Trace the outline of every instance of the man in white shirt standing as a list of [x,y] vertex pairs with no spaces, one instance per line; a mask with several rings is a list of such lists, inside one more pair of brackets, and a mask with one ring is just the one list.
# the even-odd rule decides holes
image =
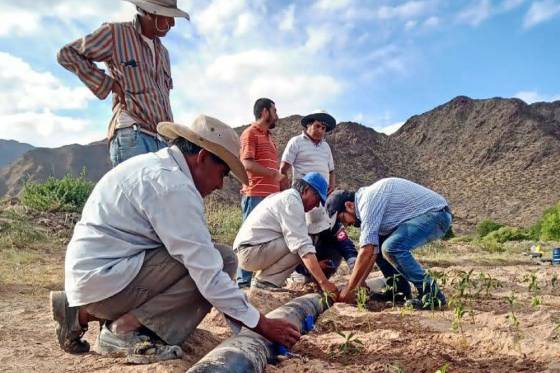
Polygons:
[[338,292],[336,286],[328,280],[316,257],[316,251],[307,230],[304,213],[325,202],[327,194],[327,182],[318,172],[312,172],[295,181],[292,188],[269,196],[260,203],[255,208],[243,223],[234,242],[234,250],[237,255],[240,267],[248,271],[257,272],[250,286],[267,289],[279,288],[283,286],[285,281],[298,265],[302,263],[320,286],[322,290],[334,294],[334,300]]
[[253,307],[232,279],[237,266],[235,255],[229,247],[212,243],[204,214],[203,198],[223,186],[223,179],[230,171],[242,182],[247,182],[247,176],[239,158],[240,140],[231,127],[211,117],[199,116],[189,127],[164,121],[158,125],[158,133],[173,140],[173,146],[133,158],[111,170],[97,183],[88,200],[67,249],[65,264],[65,291],[51,293],[51,307],[60,346],[67,352],[76,353],[89,351],[89,345],[81,338],[91,320],[106,320],[96,341],[95,350],[101,354],[115,353],[135,357],[149,352],[151,361],[177,358],[182,354],[179,346],[198,325],[214,305],[231,320],[241,323],[272,341],[291,347],[298,339],[300,334],[288,321],[268,319]]
[[[336,126],[336,119],[327,113],[320,112],[306,115],[301,120],[301,124],[304,129],[301,134],[290,139],[282,155],[280,172],[290,178],[297,179],[310,172],[318,172],[329,182],[328,189],[328,195],[334,190],[335,183],[334,164],[333,156],[329,145],[324,138],[326,134],[334,130]],[[332,264],[331,272],[335,272],[343,257],[351,271],[358,255],[353,243],[348,237],[342,225],[329,218],[324,207],[317,207],[306,213],[306,221],[309,233],[315,243],[318,258],[322,260],[331,260]],[[306,273],[300,266],[297,272]]]

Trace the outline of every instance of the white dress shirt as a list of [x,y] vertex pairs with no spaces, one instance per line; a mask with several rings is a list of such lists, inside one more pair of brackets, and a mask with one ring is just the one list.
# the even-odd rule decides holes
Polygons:
[[290,252],[295,253],[302,257],[308,253],[315,253],[316,251],[308,234],[305,218],[304,206],[299,192],[292,188],[284,191],[268,196],[253,209],[247,218],[243,223],[237,235],[233,245],[235,251],[241,246],[253,246],[283,237]]
[[65,264],[65,287],[70,307],[79,306],[103,300],[123,290],[137,275],[143,263],[145,251],[165,246],[172,257],[183,263],[203,297],[219,310],[250,327],[255,327],[261,315],[247,300],[245,295],[223,269],[223,260],[218,250],[213,246],[206,222],[202,197],[195,187],[189,168],[180,150],[174,146],[159,151],[134,157],[111,170],[99,181],[88,199],[67,249]]

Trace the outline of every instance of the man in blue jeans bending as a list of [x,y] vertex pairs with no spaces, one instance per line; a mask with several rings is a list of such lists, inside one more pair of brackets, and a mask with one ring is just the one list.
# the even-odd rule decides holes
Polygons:
[[[445,297],[434,281],[412,255],[412,250],[434,240],[441,238],[451,226],[452,216],[445,198],[425,187],[401,178],[386,178],[366,187],[361,188],[356,192],[337,190],[330,195],[326,203],[327,211],[331,217],[336,214],[339,221],[346,225],[353,225],[361,228],[359,253],[348,284],[340,293],[339,301],[349,303],[354,301],[356,288],[364,282],[376,262],[384,276],[391,282],[395,281],[396,288],[408,299],[407,304],[419,309],[428,308],[433,305],[437,308],[447,305]],[[418,298],[412,299],[409,281],[415,286],[418,292]]]

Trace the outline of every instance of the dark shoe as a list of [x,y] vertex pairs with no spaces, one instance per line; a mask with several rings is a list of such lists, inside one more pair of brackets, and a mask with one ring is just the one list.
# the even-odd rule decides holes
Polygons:
[[123,336],[111,332],[111,331],[105,324],[100,331],[95,344],[94,351],[102,355],[118,356],[127,357],[127,362],[137,364],[147,364],[165,360],[178,359],[183,355],[183,351],[179,346],[166,344],[158,338],[152,338],[147,335],[137,331],[131,332]]
[[[393,295],[391,291],[385,291],[383,292],[375,292],[371,293],[370,298],[370,300],[373,300],[377,302],[383,302],[381,303],[388,302],[393,302]],[[400,304],[404,303],[407,299],[405,295],[401,293],[397,293],[394,298],[395,302]]]
[[[432,308],[431,303],[429,302],[422,302],[422,300],[417,298],[412,298],[414,299],[408,299],[404,304],[405,307],[411,307],[418,310],[431,310]],[[436,299],[435,302],[433,309],[436,310],[442,310],[446,308],[447,304],[445,301],[441,302]]]
[[79,307],[69,307],[66,296],[64,291],[50,291],[50,304],[53,320],[57,322],[56,333],[60,347],[66,352],[76,354],[89,352],[90,346],[88,342],[81,339],[87,329],[80,326],[78,318]]
[[289,290],[285,289],[267,281],[260,280],[255,277],[252,280],[251,284],[251,288],[255,288],[257,289],[270,291],[277,292],[287,291]]

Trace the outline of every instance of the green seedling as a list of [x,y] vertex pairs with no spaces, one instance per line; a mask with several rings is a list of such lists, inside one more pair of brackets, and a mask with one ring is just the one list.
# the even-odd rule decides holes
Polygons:
[[470,296],[470,290],[475,286],[471,278],[472,273],[473,269],[468,272],[461,271],[458,278],[454,279],[452,283],[459,294],[460,299],[461,298]]
[[462,322],[463,317],[467,312],[462,301],[459,301],[456,305],[454,309],[454,315],[455,317],[451,325],[451,327],[452,331],[456,332],[458,329],[463,335]]
[[367,307],[366,306],[369,298],[368,289],[364,287],[360,287],[357,291],[357,298],[356,296],[357,304],[357,309],[360,311],[366,311]]
[[445,363],[442,367],[438,368],[435,373],[447,373],[449,368],[449,363]]
[[510,307],[510,311],[508,315],[506,317],[510,322],[511,326],[515,328],[516,329],[518,329],[519,325],[519,321],[516,316],[515,313],[515,305],[516,297],[514,293],[512,292],[510,296],[506,298]]
[[393,373],[404,373],[406,372],[404,368],[397,364],[399,363],[395,363],[387,366],[388,370]]
[[531,272],[525,277],[524,282],[529,282],[528,288],[529,292],[535,293],[536,294],[541,289],[538,285],[538,281],[537,279],[536,272]]
[[536,308],[541,305],[541,300],[539,296],[533,296],[531,300],[531,305]]
[[387,284],[384,289],[386,292],[390,291],[392,295],[392,307],[395,308],[396,304],[396,296],[398,295],[402,295],[402,292],[397,292],[397,282],[398,278],[402,275],[398,274],[395,274],[389,278],[391,281],[391,285]]
[[320,302],[324,309],[329,309],[334,303],[333,299],[335,298],[335,294],[331,292],[327,291],[323,291],[321,294],[321,297]]
[[362,341],[355,336],[355,333],[351,332],[347,334],[342,333],[337,331],[337,333],[344,338],[344,342],[342,342],[338,347],[339,353],[344,354],[351,354],[359,352],[364,344]]
[[481,272],[482,277],[483,277],[481,286],[480,287],[481,289],[484,288],[486,297],[489,297],[490,291],[490,290],[499,288],[503,287],[500,281],[494,278],[489,274],[485,275]]
[[441,300],[437,296],[439,293],[439,289],[437,288],[435,279],[427,277],[430,275],[426,274],[423,281],[423,291],[424,295],[422,296],[421,300],[424,305],[429,305],[432,312],[433,313],[436,307],[441,309]]

